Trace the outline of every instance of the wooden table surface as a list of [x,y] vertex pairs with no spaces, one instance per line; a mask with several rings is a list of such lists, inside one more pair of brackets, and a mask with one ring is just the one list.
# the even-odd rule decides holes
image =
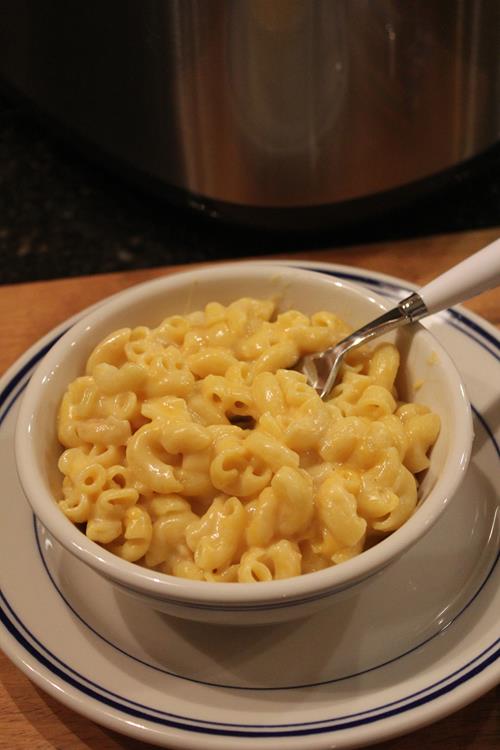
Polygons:
[[[106,730],[61,705],[32,684],[4,655],[0,653],[0,750],[146,750],[149,745]],[[4,372],[27,348],[53,327],[90,304],[130,285],[182,269],[178,266],[79,278],[73,278],[0,287],[0,373]],[[341,263],[391,274],[421,285],[500,235],[500,228],[350,248],[294,254],[287,257]],[[381,750],[414,750],[422,748],[438,748],[442,750],[486,750],[500,747],[500,692],[497,688],[455,714],[407,736],[380,744]],[[500,328],[500,293],[498,289],[483,294],[465,305]]]

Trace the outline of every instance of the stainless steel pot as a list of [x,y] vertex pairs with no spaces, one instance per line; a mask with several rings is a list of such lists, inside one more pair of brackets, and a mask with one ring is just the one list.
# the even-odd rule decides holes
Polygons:
[[33,99],[45,112],[102,154],[163,186],[177,188],[195,207],[220,209],[225,205],[284,209],[342,204],[390,192],[440,173],[485,151],[500,139],[500,3],[496,0],[219,0],[47,0],[0,0],[0,76]]

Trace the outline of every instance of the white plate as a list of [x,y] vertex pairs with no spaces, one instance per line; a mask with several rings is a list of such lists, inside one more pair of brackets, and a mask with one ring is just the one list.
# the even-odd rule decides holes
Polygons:
[[[453,310],[433,317],[427,324],[454,357],[464,377],[474,409],[476,437],[471,465],[461,490],[441,520],[401,561],[357,596],[304,622],[249,629],[231,629],[177,621],[144,608],[120,594],[58,546],[34,519],[16,478],[12,440],[19,398],[34,366],[65,326],[59,328],[36,345],[10,369],[0,385],[0,473],[3,481],[0,502],[0,644],[7,655],[40,687],[76,711],[116,731],[167,747],[200,748],[297,748],[358,747],[415,730],[464,706],[495,685],[500,678],[500,586],[498,505],[500,340],[494,328],[465,310]],[[393,278],[346,267],[302,262],[292,264],[358,281],[384,295],[400,299],[408,293],[410,286]]]

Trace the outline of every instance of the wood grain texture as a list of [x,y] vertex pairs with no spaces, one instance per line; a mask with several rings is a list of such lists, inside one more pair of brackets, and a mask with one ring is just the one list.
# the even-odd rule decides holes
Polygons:
[[[0,750],[145,750],[151,746],[104,729],[57,702],[37,688],[0,652]],[[186,268],[179,266],[0,287],[0,373],[6,370],[26,349],[54,327],[89,305],[134,284]],[[325,250],[275,257],[314,260],[345,264],[398,276],[419,285],[425,283],[500,235],[500,229],[487,230],[332,250]],[[407,736],[388,741],[377,746],[383,750],[491,750],[500,746],[500,692],[497,688],[453,715]],[[498,289],[482,295],[467,303],[467,307],[495,325],[500,326],[500,293]]]

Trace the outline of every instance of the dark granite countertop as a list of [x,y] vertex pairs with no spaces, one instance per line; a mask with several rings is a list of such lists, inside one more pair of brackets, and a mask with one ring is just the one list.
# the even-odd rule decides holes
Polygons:
[[446,186],[397,210],[387,212],[373,219],[317,233],[302,234],[266,232],[210,221],[191,212],[163,203],[85,159],[59,139],[15,98],[2,95],[0,101],[0,283],[11,283],[200,261],[243,257],[366,243],[500,225],[500,151],[471,169],[465,169]]

